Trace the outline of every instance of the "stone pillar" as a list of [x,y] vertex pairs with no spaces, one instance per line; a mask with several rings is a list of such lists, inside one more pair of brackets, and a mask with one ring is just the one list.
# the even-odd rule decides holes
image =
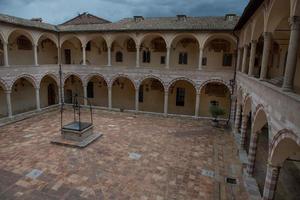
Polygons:
[[235,125],[234,129],[235,133],[239,133],[238,132],[240,125],[240,120],[241,110],[241,106],[238,102],[237,105],[236,112],[235,121]]
[[268,164],[267,171],[266,179],[265,181],[263,195],[263,200],[273,200],[276,189],[277,184],[280,171],[280,167],[276,166],[271,166],[273,165]]
[[170,65],[170,49],[172,48],[168,47],[167,48],[166,61],[166,68],[169,69]]
[[112,86],[108,86],[108,107],[110,111],[112,108]]
[[257,148],[258,136],[260,133],[261,132],[255,132],[257,133],[252,133],[251,136],[250,148],[249,149],[248,160],[247,173],[252,176],[253,174],[254,167],[255,163],[256,155]]
[[135,92],[135,111],[138,112],[139,110],[139,89],[136,89]]
[[57,64],[61,64],[61,47],[59,46],[57,46]]
[[8,51],[7,44],[8,46],[7,42],[3,42],[3,46],[4,56],[4,66],[8,67],[9,66],[8,55]]
[[37,44],[35,44],[33,45],[34,57],[34,65],[37,66],[38,66],[38,57],[37,48]]
[[139,68],[140,66],[140,45],[136,45],[136,67]]
[[245,73],[246,73],[246,66],[247,62],[248,50],[248,45],[245,45],[244,48],[243,56],[242,65],[242,72]]
[[108,55],[108,62],[107,66],[112,66],[111,61],[111,47],[109,46],[107,51]]
[[198,117],[199,115],[200,100],[200,92],[197,92],[196,97],[195,113],[195,117]]
[[61,95],[61,100],[62,102],[60,103],[65,103],[64,89],[64,87],[61,88],[61,93],[62,97]]
[[86,65],[86,45],[82,45],[82,52],[83,60],[82,65]]
[[7,105],[8,117],[11,118],[12,118],[13,114],[12,116],[12,112],[11,97],[11,92],[12,91],[8,90],[6,92],[5,90],[6,98]]
[[267,75],[268,65],[269,61],[269,57],[271,49],[271,33],[267,32],[265,32],[264,35],[264,41],[263,52],[261,68],[260,79],[263,80],[261,79],[266,79]]
[[253,40],[251,43],[251,49],[250,54],[249,67],[248,74],[249,76],[253,76],[253,75],[255,60],[256,53],[257,41]]
[[238,49],[237,55],[238,53],[237,58],[237,67],[238,71],[241,71],[241,64],[242,50],[243,49],[239,48]]
[[245,141],[246,135],[247,126],[248,116],[244,114],[242,116],[241,132],[240,148],[243,149],[244,149],[245,145]]
[[296,70],[297,62],[297,56],[299,48],[300,36],[300,17],[294,17],[290,18],[291,31],[290,36],[288,51],[286,66],[284,77],[283,85],[282,87],[284,91],[291,91],[293,90],[294,80]]
[[39,93],[40,88],[35,88],[36,92],[36,107],[39,112],[41,110],[40,105],[40,91]]
[[201,70],[202,68],[203,52],[203,48],[199,48],[199,58],[198,69]]
[[87,106],[87,86],[85,85],[83,86],[84,92],[84,105]]
[[168,91],[165,91],[164,96],[164,116],[167,116],[168,114],[168,98],[169,94]]

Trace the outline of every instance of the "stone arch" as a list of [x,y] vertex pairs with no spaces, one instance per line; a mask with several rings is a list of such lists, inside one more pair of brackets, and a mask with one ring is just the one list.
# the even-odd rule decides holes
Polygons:
[[203,87],[209,83],[219,83],[225,85],[230,93],[232,93],[232,89],[230,85],[226,82],[224,80],[218,79],[211,79],[206,81],[205,81],[201,84],[199,88],[199,93],[203,88]]
[[266,32],[274,32],[274,31],[278,25],[284,18],[288,18],[290,15],[290,8],[291,8],[290,4],[290,0],[286,1],[278,0],[274,0],[272,1],[271,1],[269,6],[270,6],[268,10],[266,22],[266,26],[265,28]]
[[192,80],[185,77],[180,77],[176,78],[172,80],[168,83],[166,88],[167,90],[168,91],[173,84],[178,81],[185,81],[189,83],[193,86],[195,91],[197,92],[197,87],[196,83]]
[[90,74],[89,74],[83,78],[84,84],[85,85],[87,85],[90,80],[94,77],[99,77],[103,79],[106,83],[108,85],[109,84],[109,80],[107,80],[105,76],[99,73],[92,73]]
[[172,114],[187,115],[195,115],[196,105],[197,88],[195,82],[187,78],[181,77],[177,77],[179,78],[174,79],[169,83],[167,88],[168,94],[168,113]]
[[150,78],[158,80],[162,85],[164,88],[164,92],[166,90],[166,86],[165,83],[161,78],[154,75],[146,75],[148,76],[144,76],[139,80],[138,85],[139,87],[141,85],[143,81],[147,79],[152,79]]
[[227,39],[228,40],[229,40],[235,44],[237,43],[237,42],[233,35],[228,34],[224,33],[215,33],[213,34],[209,34],[205,37],[203,39],[200,44],[201,44],[200,46],[201,48],[205,48],[205,47],[211,40],[219,38],[223,38],[222,37]]
[[81,80],[82,84],[84,83],[81,77],[78,73],[72,72],[65,74],[63,78],[63,79],[62,83],[63,81],[63,85],[67,79],[71,76],[73,75],[74,76]]
[[38,88],[39,85],[38,82],[34,76],[27,74],[22,74],[13,79],[11,83],[12,83],[9,88],[9,90],[12,90],[12,88],[16,81],[21,78],[24,78],[31,83],[34,88]]
[[93,35],[89,35],[84,39],[86,40],[82,41],[82,44],[85,45],[89,42],[95,39],[100,38],[104,40],[106,45],[107,46],[108,46],[108,42],[106,37],[102,34],[91,34]]
[[44,32],[42,33],[38,36],[36,41],[38,41],[35,43],[38,43],[41,39],[43,36],[51,40],[56,46],[57,47],[59,46],[57,37],[55,35],[51,33]]
[[117,33],[119,34],[112,35],[110,42],[111,46],[117,39],[118,38],[123,36],[124,37],[128,37],[132,39],[133,39],[133,40],[135,43],[136,45],[137,43],[138,42],[136,38],[133,34],[127,33]]
[[249,114],[247,113],[251,112],[252,106],[252,99],[250,95],[246,95],[246,96],[243,103],[243,113],[245,114]]
[[55,82],[57,85],[58,87],[60,84],[59,80],[57,76],[56,74],[55,76],[55,74],[51,72],[48,72],[46,73],[42,76],[38,82],[39,87],[41,83],[44,78],[48,76],[52,78]]
[[256,108],[254,112],[252,113],[254,113],[253,122],[253,133],[255,133],[261,129],[262,127],[263,129],[264,124],[268,123],[269,124],[270,124],[269,117],[268,113],[262,104],[259,104]]
[[230,112],[231,104],[231,90],[229,86],[225,81],[217,79],[213,79],[205,81],[200,85],[199,89],[200,99],[201,99],[199,105],[200,111],[200,115],[206,117],[212,117],[210,112],[209,111],[210,106],[214,105],[216,106],[220,106],[225,111],[225,115],[221,116],[222,118],[226,118],[230,116],[231,110]]
[[110,86],[108,87],[112,87],[113,84],[115,80],[122,77],[125,78],[129,79],[132,83],[136,91],[138,88],[138,86],[134,80],[129,76],[125,74],[116,74],[118,75],[114,75],[110,80],[108,85]]
[[35,41],[33,35],[28,31],[24,29],[14,28],[15,29],[11,29],[8,33],[8,41],[10,37],[11,37],[13,33],[18,32],[26,37],[31,41],[32,45],[36,44],[35,43]]
[[163,81],[158,77],[151,75],[144,77],[140,79],[139,86],[139,110],[148,112],[163,113],[164,111],[164,98],[165,86]]
[[63,35],[60,39],[60,44],[59,44],[61,48],[62,46],[66,41],[71,39],[74,38],[79,41],[80,41],[81,46],[83,43],[81,38],[75,34],[65,34],[67,35]]
[[[261,36],[264,31],[265,18],[264,15],[263,11],[260,10],[258,14],[253,21],[251,36],[251,40],[258,40],[260,36]],[[263,20],[263,22],[260,21]]]
[[243,102],[243,89],[240,85],[237,90],[237,102],[240,104],[244,103]]
[[178,33],[172,37],[169,42],[170,45],[172,45],[174,41],[175,40],[180,37],[190,37],[194,38],[197,42],[198,47],[200,48],[201,44],[201,41],[200,41],[198,36],[196,34],[192,33]]
[[282,129],[275,135],[270,145],[269,159],[269,163],[275,166],[281,166],[283,163],[289,156],[291,154],[290,151],[285,151],[288,147],[292,149],[294,149],[300,151],[300,137],[295,134],[292,130],[286,129]]
[[253,22],[251,21],[249,21],[245,29],[244,33],[244,37],[243,44],[246,45],[250,43],[251,41],[251,35],[253,27]]
[[164,34],[158,33],[147,33],[143,35],[138,39],[138,40],[136,44],[140,44],[140,45],[145,41],[147,37],[153,37],[151,36],[156,37],[161,37],[165,42],[166,46],[168,46],[168,41],[165,36]]
[[0,40],[2,43],[7,42],[9,41],[6,41],[4,34],[0,29]]
[[113,108],[117,108],[121,110],[135,110],[136,100],[136,93],[138,88],[135,82],[128,76],[123,74],[121,74],[114,76],[111,80],[110,84],[111,90],[112,100],[112,104],[111,104]]

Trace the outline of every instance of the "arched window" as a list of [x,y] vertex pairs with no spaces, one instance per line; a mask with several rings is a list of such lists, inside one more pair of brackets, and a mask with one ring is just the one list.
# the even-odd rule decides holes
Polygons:
[[118,51],[117,53],[116,51],[116,62],[123,62],[123,56],[122,52]]
[[143,53],[143,63],[150,63],[151,57],[151,52],[148,50],[144,50]]

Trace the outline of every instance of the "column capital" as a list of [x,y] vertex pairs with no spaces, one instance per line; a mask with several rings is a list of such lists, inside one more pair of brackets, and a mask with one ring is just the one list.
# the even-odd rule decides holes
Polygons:
[[289,18],[289,23],[291,27],[292,30],[300,30],[300,16],[293,16]]
[[251,44],[257,44],[259,42],[256,40],[251,40]]
[[12,91],[10,90],[4,90],[4,93],[7,94],[11,94]]
[[263,37],[266,39],[271,38],[272,34],[271,32],[263,32]]
[[86,44],[82,44],[82,48],[85,49],[86,49]]

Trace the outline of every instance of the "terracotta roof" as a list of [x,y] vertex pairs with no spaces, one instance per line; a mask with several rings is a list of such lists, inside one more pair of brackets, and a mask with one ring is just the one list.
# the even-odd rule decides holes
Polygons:
[[56,26],[47,23],[36,21],[34,21],[26,19],[13,16],[2,14],[0,14],[0,22],[22,26],[36,28],[48,30],[54,31],[58,31]]
[[176,17],[161,17],[145,18],[137,21],[133,18],[126,18],[114,23],[100,24],[93,25],[89,24],[79,25],[66,25],[58,26],[60,31],[123,31],[132,30],[130,31],[139,30],[186,30],[233,30],[239,18],[240,17],[234,16],[232,20],[225,20],[224,16],[220,17],[186,17],[186,20],[180,20]]
[[97,16],[90,14],[86,12],[85,12],[61,24],[62,25],[74,25],[91,24],[98,24],[111,23],[111,22],[105,19],[97,17]]
[[239,19],[239,16],[232,16],[231,20],[223,16],[215,17],[217,16],[207,17],[188,17],[182,16],[185,18],[183,20],[176,17],[162,17],[144,18],[137,20],[134,18],[125,18],[117,22],[111,23],[104,19],[99,18],[95,16],[87,14],[83,18],[82,14],[80,18],[76,17],[60,25],[52,25],[47,23],[35,21],[2,14],[0,14],[0,22],[8,23],[26,27],[30,27],[54,31],[58,32],[95,31],[155,31],[159,30],[164,31],[171,30],[190,31],[228,31],[233,30],[235,26]]

